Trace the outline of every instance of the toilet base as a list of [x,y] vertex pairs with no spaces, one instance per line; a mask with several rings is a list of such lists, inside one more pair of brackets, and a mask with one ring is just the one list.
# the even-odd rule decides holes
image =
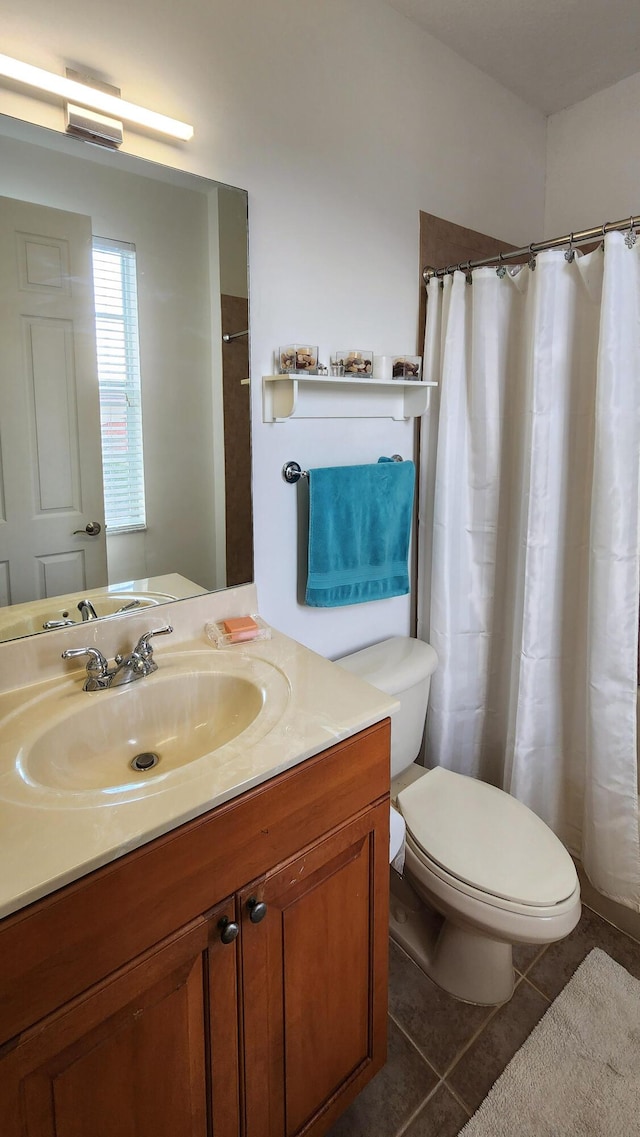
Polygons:
[[445,919],[439,935],[428,973],[437,984],[459,999],[483,1005],[503,1004],[511,998],[515,984],[511,944],[490,939],[478,933],[455,925]]
[[413,890],[406,879],[401,879],[392,871],[390,914],[390,936],[435,983],[457,999],[478,1005],[494,1005],[504,1003],[511,998],[515,984],[511,944],[491,939],[474,931],[455,924],[428,907]]

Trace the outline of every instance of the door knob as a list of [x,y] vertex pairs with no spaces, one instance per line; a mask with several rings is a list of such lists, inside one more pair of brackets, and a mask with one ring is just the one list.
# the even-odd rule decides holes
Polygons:
[[73,531],[74,535],[79,534],[86,534],[90,536],[96,536],[100,534],[102,528],[100,523],[96,521],[92,521],[87,523],[84,529],[80,529]]
[[267,906],[264,902],[258,901],[256,897],[252,897],[247,900],[246,905],[247,909],[249,912],[249,918],[252,923],[256,924],[261,922],[267,914]]
[[239,926],[237,923],[230,921],[227,917],[223,917],[218,923],[218,927],[220,930],[220,938],[223,944],[230,944],[236,939],[239,933]]

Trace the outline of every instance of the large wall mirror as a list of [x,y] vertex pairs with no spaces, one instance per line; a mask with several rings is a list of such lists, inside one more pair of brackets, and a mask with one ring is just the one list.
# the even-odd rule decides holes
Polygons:
[[246,192],[0,116],[0,641],[249,581],[253,578],[248,328],[247,213]]

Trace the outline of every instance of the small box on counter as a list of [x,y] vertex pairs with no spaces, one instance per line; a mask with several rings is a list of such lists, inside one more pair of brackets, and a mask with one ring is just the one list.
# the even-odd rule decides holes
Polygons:
[[284,347],[280,347],[278,351],[279,369],[279,374],[308,374],[313,375],[318,373],[318,347],[314,346],[298,344],[293,344]]
[[373,352],[369,351],[352,349],[347,351],[342,351],[336,352],[336,361],[343,363],[343,374],[346,376],[359,377],[371,376],[373,372]]
[[398,356],[393,358],[392,367],[392,378],[397,379],[414,380],[419,381],[421,378],[422,358],[417,356]]

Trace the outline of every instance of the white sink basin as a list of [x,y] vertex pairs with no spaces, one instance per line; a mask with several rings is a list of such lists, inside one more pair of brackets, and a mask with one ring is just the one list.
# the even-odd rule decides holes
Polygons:
[[[47,805],[104,805],[170,789],[177,779],[209,761],[222,762],[240,747],[248,748],[271,729],[284,712],[291,692],[285,675],[267,662],[237,654],[194,651],[157,656],[158,671],[125,686],[90,693],[82,691],[81,680],[66,680],[22,705],[0,723],[0,796],[18,797],[23,801],[47,797]],[[142,766],[156,758],[158,763],[143,771],[130,765],[140,754]]]

